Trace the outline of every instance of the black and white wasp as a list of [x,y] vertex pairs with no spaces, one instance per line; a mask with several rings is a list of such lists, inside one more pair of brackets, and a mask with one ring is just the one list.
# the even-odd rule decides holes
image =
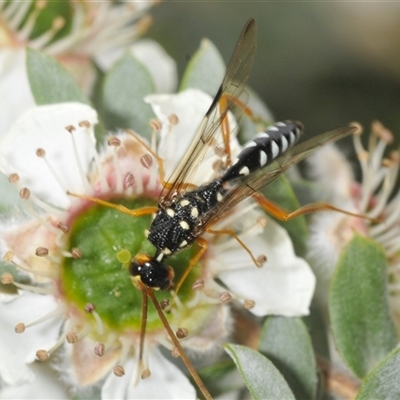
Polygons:
[[[171,339],[205,398],[210,399],[211,397],[172,330],[154,294],[154,290],[167,290],[173,287],[175,296],[186,277],[207,249],[207,241],[201,236],[206,232],[227,234],[233,236],[251,256],[256,265],[258,262],[233,230],[214,230],[213,226],[231,211],[238,203],[252,197],[268,212],[274,216],[283,220],[287,220],[296,216],[319,210],[336,210],[345,212],[325,203],[308,204],[291,213],[285,212],[262,196],[259,191],[293,165],[298,163],[321,146],[340,139],[359,130],[357,125],[351,125],[321,134],[299,144],[295,145],[303,130],[302,124],[295,121],[278,122],[261,132],[240,151],[235,160],[231,163],[229,146],[231,133],[228,128],[228,111],[236,104],[242,104],[238,98],[242,93],[250,72],[256,48],[256,24],[254,19],[250,19],[245,26],[227,68],[225,76],[219,89],[186,151],[168,180],[164,181],[162,160],[155,154],[159,165],[160,179],[164,186],[159,197],[158,207],[148,207],[130,210],[125,207],[87,196],[69,194],[117,209],[132,216],[155,215],[148,231],[147,238],[156,248],[155,254],[137,254],[128,267],[133,281],[143,293],[141,338],[139,360],[142,360],[147,313],[147,298],[150,297]],[[216,137],[221,130],[225,153],[225,164],[216,178],[205,184],[197,187],[193,185],[192,180],[208,151],[216,145]],[[192,245],[195,241],[201,248],[190,262],[185,272],[178,283],[174,282],[174,269],[166,264],[171,256]],[[137,140],[150,150],[138,137]]]
[[[179,288],[188,273],[207,248],[207,242],[201,237],[204,232],[212,230],[212,226],[241,201],[253,197],[268,211],[279,218],[286,220],[295,216],[322,209],[336,209],[328,204],[314,204],[306,206],[290,214],[284,213],[258,193],[262,188],[282,174],[291,166],[299,162],[324,144],[338,140],[356,131],[357,126],[346,126],[320,135],[293,147],[303,130],[302,124],[295,121],[278,122],[266,129],[245,145],[233,162],[213,181],[198,187],[188,184],[198,168],[209,147],[213,145],[216,133],[227,118],[227,114],[242,93],[250,72],[256,48],[256,24],[254,19],[250,19],[245,26],[229,64],[223,81],[210,107],[204,117],[189,147],[177,165],[172,175],[165,184],[159,199],[158,209],[148,231],[147,239],[157,248],[154,255],[138,255],[131,264],[129,270],[131,275],[137,278],[149,288],[165,290],[172,286],[174,274],[172,268],[166,264],[168,258],[196,242],[200,245],[200,251],[191,262],[187,272],[176,286],[175,291]],[[224,137],[225,148],[229,160],[229,130]],[[223,231],[236,237],[233,231]]]

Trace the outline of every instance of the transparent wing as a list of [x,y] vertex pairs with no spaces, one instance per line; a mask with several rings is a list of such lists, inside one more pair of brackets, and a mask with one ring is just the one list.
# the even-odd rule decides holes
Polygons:
[[228,193],[221,203],[219,203],[203,217],[202,222],[199,226],[203,231],[208,227],[215,223],[240,202],[252,196],[282,174],[292,166],[298,163],[326,144],[334,142],[356,132],[360,128],[355,125],[350,125],[323,133],[307,140],[295,146],[285,153],[284,153],[271,163],[244,178],[239,184]]
[[[172,198],[186,190],[187,186],[196,172],[210,145],[212,145],[214,137],[220,126],[222,121],[227,115],[234,102],[242,93],[246,82],[249,76],[256,48],[256,23],[254,19],[250,19],[245,26],[243,30],[228,66],[224,79],[210,107],[204,117],[191,143],[178,163],[168,180],[161,194],[160,199],[160,204],[168,204]],[[223,102],[220,101],[224,98]]]

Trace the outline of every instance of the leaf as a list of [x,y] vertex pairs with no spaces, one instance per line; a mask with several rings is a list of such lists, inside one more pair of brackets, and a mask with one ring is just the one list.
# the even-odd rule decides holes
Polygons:
[[274,317],[268,317],[261,331],[259,350],[272,361],[275,366],[283,376],[297,399],[314,399],[316,394],[317,380],[315,357],[312,346],[311,340],[306,327],[300,318]]
[[368,400],[372,399],[377,400],[395,400],[400,398],[400,347],[394,351],[380,363],[376,367],[365,379],[357,395],[356,400]]
[[201,369],[198,372],[202,380],[209,391],[215,397],[220,396],[227,392],[237,391],[243,388],[243,385],[238,375],[238,371],[235,367],[234,363],[230,360],[211,365]]
[[[287,211],[293,211],[299,208],[300,205],[292,188],[288,180],[283,175],[269,184],[262,192],[268,199],[272,201],[281,208]],[[304,256],[307,251],[308,230],[305,218],[303,215],[288,221],[284,221],[276,220],[289,234],[292,240],[295,250],[296,255],[300,256]]]
[[338,349],[344,360],[357,376],[363,377],[384,357],[396,346],[396,332],[389,308],[387,290],[387,271],[386,258],[381,246],[369,239],[356,234],[343,250],[338,263],[337,268],[331,280],[329,299],[329,306],[334,337]]
[[222,57],[212,42],[207,39],[203,39],[199,48],[191,59],[184,73],[179,90],[182,91],[191,88],[199,89],[207,93],[211,96],[215,96],[216,93],[224,77],[226,67]]
[[141,135],[150,138],[151,130],[149,123],[152,118],[154,118],[154,114],[150,106],[143,101],[145,96],[154,92],[154,84],[151,75],[145,67],[129,53],[125,53],[108,72],[105,77],[103,87],[103,108],[102,113],[107,129],[112,130],[119,128],[125,129],[128,128],[133,129]]
[[91,105],[90,101],[87,97],[81,90],[78,85],[69,73],[55,60],[49,56],[36,50],[27,48],[27,69],[28,77],[32,93],[37,104],[40,105],[75,101]]
[[283,399],[288,400],[295,399],[289,387],[282,376],[272,363],[272,362],[258,352],[244,346],[228,344],[224,346],[225,350],[234,361],[242,376],[251,395],[255,399],[270,400]]

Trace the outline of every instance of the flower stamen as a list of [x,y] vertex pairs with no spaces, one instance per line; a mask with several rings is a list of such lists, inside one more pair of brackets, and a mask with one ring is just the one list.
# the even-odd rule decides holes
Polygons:
[[86,193],[90,193],[92,192],[92,188],[85,172],[80,158],[79,155],[74,133],[76,129],[72,124],[64,128],[70,133],[71,140],[72,142],[73,152],[76,164],[83,187],[84,192]]
[[115,172],[116,183],[115,192],[120,193],[124,192],[123,191],[123,178],[118,156],[118,149],[121,145],[121,140],[116,137],[110,137],[107,142],[108,146],[113,148],[113,164]]

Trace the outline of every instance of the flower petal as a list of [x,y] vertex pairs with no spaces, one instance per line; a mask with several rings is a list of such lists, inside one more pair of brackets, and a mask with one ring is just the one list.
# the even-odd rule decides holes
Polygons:
[[137,358],[129,360],[125,365],[125,377],[131,377],[131,379],[115,377],[113,374],[108,377],[103,387],[102,394],[102,399],[129,399],[133,398],[144,399],[196,399],[196,390],[190,383],[187,377],[173,364],[164,357],[158,348],[153,348],[149,355],[149,367],[151,371],[151,375],[148,379],[141,380],[134,386],[135,374],[135,368],[137,364]]
[[0,391],[0,398],[5,399],[65,399],[70,398],[70,394],[64,386],[63,386],[54,370],[52,370],[48,364],[34,363],[28,367],[36,378],[30,383],[25,383],[12,386],[4,386]]
[[43,316],[52,311],[58,306],[53,297],[49,296],[42,296],[26,292],[18,296],[1,295],[0,300],[0,342],[4,344],[0,348],[0,375],[3,381],[9,385],[17,385],[29,382],[33,382],[34,376],[33,371],[25,364],[32,363],[36,358],[36,351],[39,349],[49,349],[57,341],[63,320],[55,317],[29,328],[29,339],[23,334],[17,334],[14,329],[17,324],[21,322],[28,323]]
[[[174,169],[176,163],[185,152],[191,142],[196,131],[210,106],[212,102],[212,98],[208,94],[196,89],[189,89],[174,95],[151,95],[146,97],[145,101],[151,105],[155,114],[162,124],[161,136],[158,153],[164,160],[164,165],[167,178]],[[196,176],[192,183],[200,184],[206,181],[213,173],[213,165],[218,157],[213,153],[210,157],[207,155],[201,164]],[[231,139],[231,150],[233,155],[235,155],[239,147],[236,139]],[[232,115],[229,112],[228,117],[231,130],[234,130],[237,125]],[[178,123],[174,125],[168,120],[172,114],[178,116]],[[222,143],[220,128],[215,137],[217,143]]]
[[[251,243],[246,243],[255,256],[261,252],[267,256],[267,261],[262,268],[256,268],[249,259],[249,267],[221,272],[218,276],[230,291],[241,297],[255,301],[255,306],[250,310],[257,316],[272,314],[287,316],[300,316],[309,314],[309,305],[313,295],[315,284],[315,277],[308,264],[305,260],[296,256],[289,236],[285,230],[270,219],[263,234],[253,238]],[[228,266],[240,263],[246,264],[247,253],[239,247],[235,247],[233,250],[227,251],[220,255],[221,261]]]
[[[94,137],[93,128],[97,121],[97,115],[94,109],[86,105],[78,103],[64,103],[37,107],[29,111],[15,124],[11,128],[8,133],[0,142],[0,170],[7,175],[16,172],[19,176],[22,187],[27,187],[33,194],[54,205],[65,208],[69,206],[70,202],[66,194],[67,189],[74,192],[82,192],[85,178],[93,155],[93,149]],[[73,133],[76,144],[79,161],[83,171],[79,171],[78,163],[75,156],[71,134],[65,128],[72,125],[77,129]],[[78,125],[81,121],[87,121],[91,124],[88,135],[85,128]],[[46,161],[36,155],[37,149],[44,149],[46,153]],[[58,180],[52,172],[51,168],[58,175]]]
[[22,114],[30,108],[35,106],[35,102],[31,93],[26,71],[25,58],[25,49],[10,49],[4,48],[0,50],[0,107],[2,114],[0,121],[0,137],[5,134],[12,124],[19,119]]

